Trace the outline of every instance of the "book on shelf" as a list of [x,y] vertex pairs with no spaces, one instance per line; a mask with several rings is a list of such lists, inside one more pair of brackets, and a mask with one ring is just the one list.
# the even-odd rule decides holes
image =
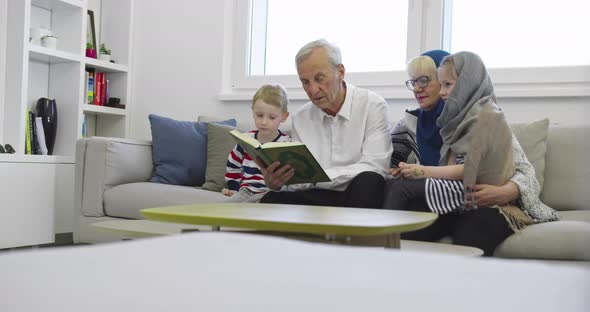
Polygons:
[[31,154],[39,154],[41,153],[40,148],[38,141],[38,137],[36,129],[35,119],[36,119],[35,113],[29,110],[28,114],[31,143]]
[[86,127],[87,119],[86,114],[83,114],[82,121],[82,130],[81,137],[84,138],[87,136],[86,131]]
[[25,120],[25,154],[31,154],[31,135],[30,124],[29,111],[27,107],[26,111],[26,115],[27,117]]
[[103,90],[103,79],[104,73],[97,72],[95,75],[94,84],[94,104],[99,106],[102,105]]
[[330,182],[331,180],[318,162],[306,146],[301,142],[270,142],[262,144],[254,138],[235,130],[229,132],[235,141],[252,157],[257,157],[267,166],[278,160],[283,165],[288,164],[295,170],[295,174],[286,184]]
[[39,154],[43,155],[47,155],[48,151],[45,140],[44,130],[42,122],[42,117],[35,117],[35,125],[37,136],[37,141],[39,145]]
[[94,69],[87,69],[86,72],[88,76],[87,85],[87,104],[93,104],[94,102],[94,82],[95,74]]
[[88,96],[89,78],[89,73],[86,69],[85,73],[84,84],[84,104],[88,104]]

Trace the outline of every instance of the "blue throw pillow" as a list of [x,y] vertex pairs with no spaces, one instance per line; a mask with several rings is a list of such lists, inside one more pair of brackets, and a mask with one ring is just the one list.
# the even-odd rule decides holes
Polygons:
[[[199,186],[204,184],[207,159],[207,126],[205,122],[180,121],[152,114],[149,114],[149,120],[151,125],[152,139],[152,149],[154,168],[153,175],[150,180],[152,182],[177,185],[194,186]],[[235,118],[215,123],[225,125],[236,126]]]

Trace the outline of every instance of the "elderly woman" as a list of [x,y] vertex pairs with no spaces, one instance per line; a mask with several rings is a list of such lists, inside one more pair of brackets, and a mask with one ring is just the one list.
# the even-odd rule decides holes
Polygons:
[[[407,70],[410,78],[405,84],[412,91],[419,105],[418,109],[407,112],[406,117],[392,130],[392,141],[394,145],[394,152],[392,156],[390,173],[396,178],[402,176],[413,180],[392,179],[386,184],[385,193],[384,208],[420,211],[434,211],[426,201],[427,192],[425,180],[432,178],[429,174],[438,171],[437,167],[441,158],[440,152],[443,142],[436,121],[444,110],[445,103],[441,97],[441,83],[437,77],[437,68],[448,53],[441,50],[433,50],[412,59],[408,64]],[[509,236],[523,226],[511,219],[509,215],[498,213],[498,209],[485,209],[489,207],[513,204],[520,208],[530,222],[545,222],[559,219],[557,213],[539,201],[540,188],[535,176],[534,169],[526,157],[516,138],[512,136],[513,157],[515,172],[508,182],[501,185],[478,184],[474,186],[467,203],[461,195],[458,204],[463,207],[474,206],[481,208],[473,210],[459,209],[451,213],[441,214],[433,225],[425,229],[403,235],[404,239],[435,241],[450,235],[455,244],[477,247],[483,250],[485,256],[491,256],[497,246]],[[461,189],[457,192],[463,195],[462,183],[457,183]],[[418,164],[408,164],[414,157]]]

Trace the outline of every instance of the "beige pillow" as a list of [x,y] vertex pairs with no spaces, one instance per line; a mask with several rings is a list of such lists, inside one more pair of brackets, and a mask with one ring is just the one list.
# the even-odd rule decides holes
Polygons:
[[524,123],[514,124],[511,126],[514,134],[518,140],[526,156],[533,166],[535,170],[536,177],[542,190],[544,182],[546,143],[548,133],[549,119],[543,119],[529,123]]
[[207,160],[205,176],[205,182],[202,186],[202,188],[212,191],[221,191],[225,186],[225,174],[227,161],[229,154],[236,144],[229,132],[236,128],[231,126],[208,123]]

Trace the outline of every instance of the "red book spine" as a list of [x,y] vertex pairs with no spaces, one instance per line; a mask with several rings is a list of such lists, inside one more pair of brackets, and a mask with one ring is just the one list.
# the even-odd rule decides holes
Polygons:
[[103,73],[102,77],[101,78],[102,82],[101,89],[102,87],[101,94],[101,105],[104,106],[107,102],[107,85],[106,74]]
[[95,80],[94,87],[95,85],[94,98],[94,104],[97,105],[101,105],[101,99],[102,85],[102,81],[101,76],[102,78],[103,73],[96,73],[95,76]]

